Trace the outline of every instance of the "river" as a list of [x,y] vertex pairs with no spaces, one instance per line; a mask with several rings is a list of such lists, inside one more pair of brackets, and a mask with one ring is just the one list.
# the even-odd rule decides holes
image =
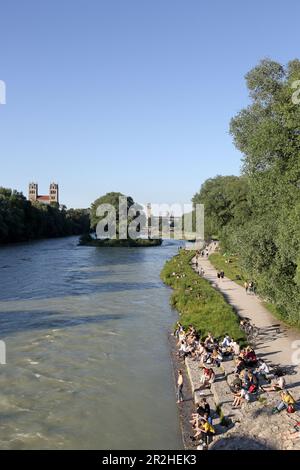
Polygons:
[[6,343],[6,365],[0,365],[0,449],[181,449],[182,445],[168,342],[168,331],[178,316],[169,307],[170,290],[161,283],[159,273],[165,261],[177,252],[178,245],[174,242],[164,243],[161,247],[145,248],[97,248],[77,246],[77,237],[70,237],[0,247],[0,339]]

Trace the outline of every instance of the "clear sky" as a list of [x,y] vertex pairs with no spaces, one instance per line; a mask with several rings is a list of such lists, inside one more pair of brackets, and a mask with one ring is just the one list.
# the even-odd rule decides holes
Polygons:
[[249,102],[244,80],[244,74],[266,56],[283,63],[299,56],[300,4],[299,0],[253,0],[246,2],[239,0],[18,0],[0,1],[0,79],[7,83],[7,105],[0,105],[0,185],[15,188],[27,194],[27,185],[31,180],[39,182],[40,193],[47,193],[50,180],[60,183],[61,201],[69,207],[88,207],[96,197],[108,191],[119,191],[131,195],[139,202],[188,202],[204,180],[217,174],[239,174],[241,157],[234,147],[228,129],[230,118]]

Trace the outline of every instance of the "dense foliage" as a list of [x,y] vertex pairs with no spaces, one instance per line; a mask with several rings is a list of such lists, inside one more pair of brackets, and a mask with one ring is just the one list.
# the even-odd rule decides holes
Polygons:
[[214,289],[208,281],[198,275],[191,267],[191,260],[195,252],[185,250],[181,250],[179,254],[167,262],[164,267],[161,274],[162,280],[175,290],[171,297],[171,305],[180,312],[180,321],[186,329],[192,323],[203,338],[210,332],[217,338],[221,338],[227,333],[236,340],[244,340],[244,336],[239,327],[239,321],[237,316],[232,307],[226,302],[221,293]]
[[229,176],[217,176],[217,177],[206,180],[197,194],[193,198],[193,204],[204,204],[205,218],[205,234],[207,238],[214,236],[219,238],[226,227],[234,226],[242,224],[249,218],[251,212],[248,200],[249,185],[247,177]]
[[88,210],[74,209],[67,210],[64,208],[60,209],[57,204],[46,205],[38,202],[32,203],[25,198],[22,193],[10,189],[0,188],[0,243],[7,243],[23,241],[41,238],[80,234],[89,231],[89,214]]
[[239,177],[217,177],[206,182],[193,200],[206,204],[206,236],[219,235],[224,250],[238,254],[242,269],[255,280],[259,291],[266,300],[274,304],[283,318],[291,324],[300,325],[300,128],[300,104],[291,98],[295,92],[295,85],[300,78],[300,61],[294,60],[285,67],[270,60],[264,60],[246,75],[246,79],[252,103],[246,108],[240,111],[231,121],[230,130],[236,146],[243,154],[243,175]]
[[[142,206],[134,202],[133,198],[125,195],[119,192],[110,192],[98,198],[92,203],[90,213],[91,225],[91,229],[97,231],[97,225],[100,221],[104,221],[105,225],[112,227],[115,225],[115,235],[116,239],[122,238],[121,232],[129,238],[128,231],[128,227],[133,220],[137,220],[137,227],[139,228],[138,218],[142,225],[144,225],[146,220],[144,211]],[[124,217],[121,217],[120,200],[122,198],[126,198],[126,203]],[[110,206],[115,210],[113,211],[107,210],[105,208],[106,204]],[[99,208],[103,207],[103,211],[99,215]]]
[[80,237],[79,244],[83,246],[102,247],[149,247],[160,246],[162,243],[162,239],[144,239],[140,238],[136,239],[132,239],[130,238],[122,240],[118,239],[97,239],[93,238],[90,234],[85,234]]

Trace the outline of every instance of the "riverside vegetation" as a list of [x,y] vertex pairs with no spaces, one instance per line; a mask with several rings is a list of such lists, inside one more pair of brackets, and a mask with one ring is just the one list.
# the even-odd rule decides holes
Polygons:
[[[28,201],[22,193],[12,189],[0,187],[0,244],[19,242],[43,238],[52,238],[73,235],[81,235],[79,244],[90,246],[108,246],[135,247],[158,246],[162,243],[161,239],[140,239],[134,240],[130,239],[124,240],[115,239],[109,240],[97,240],[91,237],[90,232],[95,230],[97,224],[101,218],[96,215],[97,208],[100,204],[109,203],[116,207],[119,200],[119,196],[124,196],[120,193],[108,193],[95,201],[92,205],[90,209],[68,209],[64,206],[60,206],[56,203],[46,204]],[[133,199],[128,197],[128,210],[134,203]],[[117,218],[117,236],[119,229],[119,221]]]
[[[267,58],[246,75],[246,81],[249,91],[251,102],[247,108],[241,110],[231,121],[230,130],[236,146],[243,154],[242,176],[220,176],[207,180],[193,199],[193,203],[202,203],[205,207],[205,235],[207,240],[214,236],[220,240],[221,252],[228,255],[222,259],[220,255],[213,255],[211,260],[218,269],[223,268],[226,274],[237,282],[241,282],[240,278],[254,281],[258,293],[269,305],[270,309],[284,321],[293,326],[300,326],[300,147],[300,105],[292,98],[295,92],[293,85],[300,77],[300,60],[293,60],[285,67]],[[232,263],[224,264],[230,258]]]
[[195,251],[180,250],[179,254],[167,261],[161,273],[162,280],[174,290],[170,300],[172,307],[177,309],[180,314],[180,321],[184,328],[188,328],[192,324],[200,335],[204,338],[210,331],[217,338],[222,338],[226,334],[230,335],[235,340],[244,343],[245,337],[239,326],[239,320],[233,308],[226,302],[221,293],[215,290],[208,281],[198,275],[193,269],[191,265],[191,260],[195,255]]
[[56,203],[48,205],[37,202],[32,203],[26,199],[22,193],[15,190],[0,187],[0,244],[18,242],[42,238],[51,238],[72,235],[77,235],[89,231],[89,211],[86,209],[71,209],[67,210],[64,206],[61,209]]
[[[140,238],[134,239],[130,237],[128,231],[130,223],[136,221],[138,217],[146,217],[143,210],[143,207],[135,203],[131,196],[126,196],[119,192],[110,192],[98,198],[92,203],[90,211],[90,223],[92,232],[96,232],[99,223],[108,229],[108,224],[115,227],[115,238],[94,238],[89,234],[84,234],[80,239],[79,244],[81,245],[99,247],[147,247],[160,246],[162,242],[162,239]],[[125,222],[121,217],[120,212],[120,198],[126,197],[127,205],[126,209],[127,213],[125,232],[127,235],[127,239],[122,239],[120,236],[121,229],[125,227],[120,225]],[[112,212],[106,211],[105,215],[99,215],[98,208],[102,205],[109,205],[115,210]],[[130,209],[134,206],[138,209],[135,215],[131,215]]]

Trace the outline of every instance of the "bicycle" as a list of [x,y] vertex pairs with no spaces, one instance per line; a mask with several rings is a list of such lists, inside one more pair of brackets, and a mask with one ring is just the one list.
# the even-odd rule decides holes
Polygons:
[[252,324],[250,320],[249,319],[245,319],[240,322],[240,327],[245,333],[247,337],[248,342],[253,343],[254,343],[259,334],[259,328]]

